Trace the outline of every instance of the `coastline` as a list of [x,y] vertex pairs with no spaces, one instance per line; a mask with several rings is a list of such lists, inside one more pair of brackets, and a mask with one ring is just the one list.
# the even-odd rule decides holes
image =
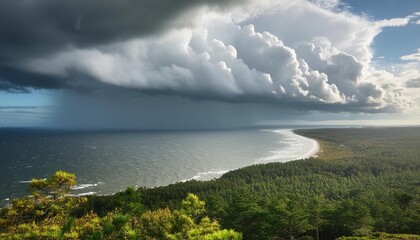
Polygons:
[[[317,156],[320,149],[320,145],[316,140],[294,133],[294,129],[261,129],[260,131],[272,132],[281,136],[280,140],[278,140],[279,144],[285,144],[290,146],[284,147],[279,146],[279,148],[268,152],[267,155],[260,158],[249,164],[233,169],[211,169],[203,172],[193,173],[193,176],[186,179],[178,180],[168,184],[152,187],[150,188],[155,188],[192,180],[203,181],[207,181],[221,177],[226,173],[257,164],[264,164],[276,162],[285,162],[301,160]],[[79,184],[72,189],[77,190],[70,195],[77,196],[96,195],[100,196],[105,195],[112,195],[125,189],[122,189],[113,193],[106,193],[106,194],[98,192],[90,188],[103,183],[99,182],[97,183]],[[1,201],[2,205],[10,203],[11,199],[7,198]],[[23,182],[30,182],[28,181],[20,181]],[[308,149],[304,151],[303,149]],[[297,150],[297,152],[293,151]]]
[[301,137],[312,141],[313,143],[313,148],[305,155],[303,159],[312,158],[317,158],[319,154],[320,150],[321,152],[321,147],[320,143],[316,140],[311,138],[300,135],[294,132],[297,129],[291,129],[290,131],[295,135],[299,137]]
[[[287,162],[292,161],[301,160],[313,157],[317,157],[320,150],[320,144],[316,140],[294,133],[295,129],[280,129],[276,130],[262,130],[264,131],[268,131],[276,133],[288,137],[287,141],[293,138],[292,143],[289,143],[289,148],[294,148],[295,153],[291,154],[285,150],[283,149],[279,151],[272,151],[272,154],[273,155],[261,158],[255,163],[258,164],[277,162]],[[311,145],[310,150],[302,153],[298,151],[305,145]],[[286,157],[283,156],[286,155]]]
[[[286,140],[291,140],[292,143],[289,143],[289,147],[293,149],[293,145],[299,145],[294,147],[296,151],[297,147],[299,151],[302,145],[311,145],[310,150],[303,153],[299,153],[292,152],[288,149],[283,149],[270,151],[270,155],[255,160],[252,164],[244,166],[239,168],[231,169],[214,169],[204,172],[200,172],[189,178],[174,182],[172,184],[194,180],[203,181],[207,181],[218,178],[222,177],[226,173],[240,169],[240,168],[252,166],[258,164],[263,164],[279,162],[282,163],[286,162],[302,160],[310,158],[316,158],[320,150],[320,144],[315,140],[295,133],[294,130],[296,129],[281,129],[271,130],[264,129],[260,131],[273,132],[287,137],[278,143],[282,143]],[[199,178],[210,176],[210,178],[202,179]],[[160,185],[155,187],[161,187]]]

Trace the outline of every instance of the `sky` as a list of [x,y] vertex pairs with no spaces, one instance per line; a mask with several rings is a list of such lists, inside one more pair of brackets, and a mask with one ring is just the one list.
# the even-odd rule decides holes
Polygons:
[[181,0],[177,1],[161,0],[60,0],[0,0],[0,127],[19,127],[163,129],[202,129],[286,125],[420,125],[420,0],[257,0]]

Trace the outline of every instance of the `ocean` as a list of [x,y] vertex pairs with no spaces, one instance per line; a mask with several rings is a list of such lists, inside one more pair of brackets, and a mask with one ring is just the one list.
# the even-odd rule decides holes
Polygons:
[[228,171],[251,165],[272,162],[284,162],[308,157],[317,152],[317,145],[316,141],[296,135],[291,130],[281,129],[275,130],[253,129],[231,130],[193,131],[63,131],[32,129],[5,129],[0,129],[0,197],[2,205],[6,204],[14,198],[23,196],[29,193],[28,184],[32,178],[46,178],[58,170],[64,170],[76,174],[78,183],[72,190],[72,194],[77,195],[102,194],[111,194],[124,189],[128,186],[141,186],[152,187],[171,184],[175,182],[191,180],[208,180],[220,176]]

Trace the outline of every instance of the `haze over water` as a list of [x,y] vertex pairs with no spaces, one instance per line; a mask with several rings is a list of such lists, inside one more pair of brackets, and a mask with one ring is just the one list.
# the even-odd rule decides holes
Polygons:
[[28,181],[34,178],[44,178],[58,170],[63,170],[77,174],[78,184],[73,191],[74,194],[110,194],[124,189],[128,186],[142,186],[153,187],[190,179],[207,180],[220,176],[227,171],[254,164],[278,161],[282,162],[307,157],[316,150],[316,141],[298,136],[287,130],[261,130],[255,129],[239,130],[203,131],[131,132],[127,131],[89,132],[68,132],[22,129],[1,129],[0,134],[0,198],[3,202],[7,199],[23,196],[28,193]]

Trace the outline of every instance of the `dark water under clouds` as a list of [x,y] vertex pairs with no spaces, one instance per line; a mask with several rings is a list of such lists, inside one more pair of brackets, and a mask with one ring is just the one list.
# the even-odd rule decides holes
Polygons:
[[33,178],[44,178],[58,170],[63,170],[77,174],[78,184],[73,190],[73,194],[111,194],[130,186],[159,186],[189,179],[206,180],[217,177],[230,170],[258,163],[277,161],[285,161],[307,157],[316,147],[315,141],[298,136],[287,130],[261,130],[187,131],[155,132],[128,131],[116,132],[64,132],[23,129],[0,129],[0,201],[3,205],[10,199],[21,196],[28,193],[28,182]]

